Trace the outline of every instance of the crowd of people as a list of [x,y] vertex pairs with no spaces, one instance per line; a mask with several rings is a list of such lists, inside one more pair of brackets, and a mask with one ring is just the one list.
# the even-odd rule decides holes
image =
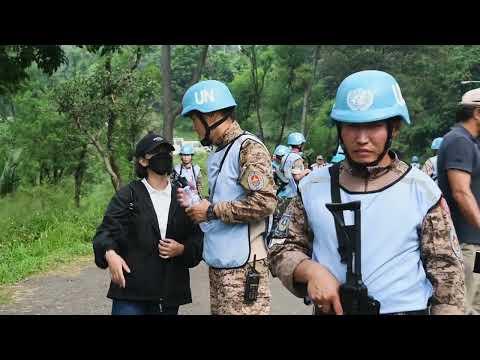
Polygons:
[[271,301],[270,274],[278,278],[291,293],[312,305],[313,314],[367,314],[396,315],[477,314],[480,310],[480,280],[474,271],[475,257],[480,248],[480,153],[478,138],[480,131],[480,88],[465,93],[458,105],[456,124],[447,134],[433,140],[431,147],[435,154],[421,168],[417,155],[406,163],[392,149],[392,142],[412,120],[396,79],[384,71],[368,70],[351,74],[339,84],[330,117],[337,129],[339,147],[328,163],[320,153],[309,168],[303,155],[306,140],[302,132],[289,133],[286,144],[278,145],[271,154],[261,139],[240,127],[235,116],[236,101],[226,85],[216,80],[199,81],[187,90],[182,101],[182,116],[190,120],[203,145],[214,147],[207,160],[208,198],[202,198],[202,175],[199,165],[193,163],[194,153],[192,146],[181,146],[181,165],[173,166],[172,145],[158,134],[150,133],[138,142],[135,155],[138,179],[121,189],[112,199],[93,240],[96,265],[110,270],[112,280],[107,296],[112,299],[112,314],[177,314],[180,306],[192,302],[188,270],[203,261],[209,266],[211,315],[269,314]]

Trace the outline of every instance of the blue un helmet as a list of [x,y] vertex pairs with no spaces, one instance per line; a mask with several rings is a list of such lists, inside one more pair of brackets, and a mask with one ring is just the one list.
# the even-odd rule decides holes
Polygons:
[[182,100],[182,116],[187,116],[191,111],[196,110],[202,113],[207,113],[231,107],[235,107],[237,105],[228,87],[222,82],[215,80],[207,80],[205,81],[200,81],[189,88],[186,92]]
[[412,163],[418,163],[419,162],[419,158],[417,156],[413,156],[411,160]]
[[289,148],[287,146],[283,145],[279,145],[275,148],[274,153],[275,156],[279,156],[281,157],[285,155],[289,152]]
[[439,150],[440,147],[443,140],[443,137],[439,137],[434,139],[431,145],[431,149],[435,150]]
[[201,114],[199,117],[206,131],[204,138],[200,141],[203,146],[207,146],[212,144],[210,137],[210,132],[229,118],[234,110],[226,114],[212,125],[208,125],[207,120],[203,114],[225,109],[230,108],[234,109],[237,105],[230,91],[226,85],[216,80],[207,80],[196,83],[187,90],[182,100],[182,116],[187,116],[193,111],[197,111]]
[[194,150],[192,145],[190,144],[184,144],[181,146],[180,153],[178,154],[183,155],[192,155],[194,154]]
[[[389,74],[383,71],[371,70],[366,70],[355,73],[349,76],[342,81],[337,91],[335,102],[330,115],[332,119],[339,127],[341,123],[359,124],[368,123],[385,120],[395,117],[399,117],[408,124],[410,124],[410,119],[407,107],[401,93],[400,88],[396,80]],[[388,136],[383,151],[376,160],[368,164],[359,164],[353,161],[346,152],[349,163],[353,166],[363,170],[370,166],[376,166],[388,151],[392,143],[393,137],[393,127],[391,122],[387,123],[388,131]],[[343,142],[340,135],[340,129],[338,129],[340,143]]]
[[370,70],[354,73],[343,80],[337,91],[335,102],[330,115],[333,120],[337,122],[358,123],[368,123],[387,119],[392,117],[399,116],[408,124],[410,124],[410,119],[407,107],[401,93],[400,88],[396,80],[389,74],[382,71]]
[[296,146],[304,144],[306,141],[302,133],[296,132],[289,134],[287,140],[287,144],[291,146],[298,145]]

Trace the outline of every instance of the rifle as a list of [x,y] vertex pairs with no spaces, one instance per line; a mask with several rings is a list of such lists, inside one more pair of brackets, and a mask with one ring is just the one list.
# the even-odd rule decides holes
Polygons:
[[181,176],[175,171],[174,170],[171,180],[173,185],[180,188],[184,188],[189,185],[188,182],[188,181],[185,177]]
[[[340,301],[345,315],[378,315],[380,310],[380,302],[368,295],[368,290],[362,279],[361,268],[361,201],[354,201],[347,203],[335,203],[325,204],[327,208],[333,215],[337,230],[337,236],[339,239],[339,243],[343,245],[344,255],[347,265],[346,282],[340,286]],[[354,211],[354,225],[345,225],[343,218],[343,211]]]

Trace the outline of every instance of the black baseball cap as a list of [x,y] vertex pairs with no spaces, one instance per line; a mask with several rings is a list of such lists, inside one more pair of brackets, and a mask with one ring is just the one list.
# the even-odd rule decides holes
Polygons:
[[137,144],[135,151],[135,156],[138,157],[143,156],[148,153],[152,152],[157,146],[164,144],[168,145],[169,151],[174,151],[175,149],[173,145],[158,134],[154,133],[149,133],[143,137]]

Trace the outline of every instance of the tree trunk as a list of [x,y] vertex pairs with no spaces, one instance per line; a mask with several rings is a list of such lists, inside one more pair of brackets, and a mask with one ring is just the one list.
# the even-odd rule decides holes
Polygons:
[[206,62],[208,51],[209,45],[204,45],[202,48],[199,59],[198,58],[196,69],[194,70],[192,79],[191,84],[192,85],[197,82],[198,82],[200,78],[203,71],[204,66]]
[[[209,45],[204,45],[200,54],[200,56],[197,62],[197,64],[196,68],[193,72],[192,80],[191,81],[189,85],[189,87],[199,81],[205,65],[208,53]],[[180,114],[182,110],[182,106],[181,105],[174,111],[173,116],[174,120]]]
[[172,110],[172,102],[171,79],[171,45],[162,45],[161,58],[161,70],[162,78],[163,98],[162,102],[163,108],[164,121],[163,126],[163,137],[168,141],[173,142],[173,132],[174,118]]
[[264,142],[264,135],[262,123],[260,115],[260,95],[258,79],[258,71],[256,58],[256,54],[255,45],[252,45],[250,49],[251,72],[252,80],[254,87],[254,101],[257,118],[258,125],[259,131],[259,138]]
[[107,155],[109,164],[112,171],[114,175],[111,174],[111,178],[112,184],[117,192],[123,184],[120,171],[116,161],[114,145],[113,146],[114,137],[113,139],[114,130],[116,125],[117,115],[114,110],[114,106],[115,104],[111,81],[111,55],[108,55],[106,63],[106,69],[109,74],[109,78],[108,87],[106,93],[111,104],[111,107],[108,112],[107,125]]
[[277,146],[282,143],[281,142],[284,134],[284,130],[291,111],[290,107],[290,103],[292,95],[293,95],[292,86],[295,79],[295,75],[294,68],[290,66],[288,78],[286,86],[287,86],[287,96],[285,108],[282,118],[282,124],[280,133],[277,142],[276,146]]
[[92,145],[96,148],[99,159],[104,163],[106,171],[108,172],[111,178],[112,184],[115,190],[118,191],[122,184],[122,180],[114,159],[113,157],[109,155],[95,136],[94,136],[86,129],[82,125],[78,117],[75,117],[74,120],[78,129],[84,134],[86,135]]
[[319,52],[320,47],[318,44],[315,49],[313,60],[313,67],[312,76],[311,80],[306,83],[304,94],[302,113],[301,122],[301,131],[306,137],[306,122],[310,98],[312,90],[316,75],[318,59],[320,51]]
[[42,185],[44,180],[44,165],[42,162],[40,166],[39,177],[39,185]]
[[82,148],[77,165],[74,172],[75,186],[75,205],[78,209],[80,206],[81,188],[83,181],[84,176],[87,165],[86,159],[87,151],[87,145],[85,144]]
[[284,112],[282,118],[282,124],[280,133],[276,143],[275,148],[281,143],[284,133],[285,126],[290,113],[289,104],[290,99],[288,99],[287,107]]

